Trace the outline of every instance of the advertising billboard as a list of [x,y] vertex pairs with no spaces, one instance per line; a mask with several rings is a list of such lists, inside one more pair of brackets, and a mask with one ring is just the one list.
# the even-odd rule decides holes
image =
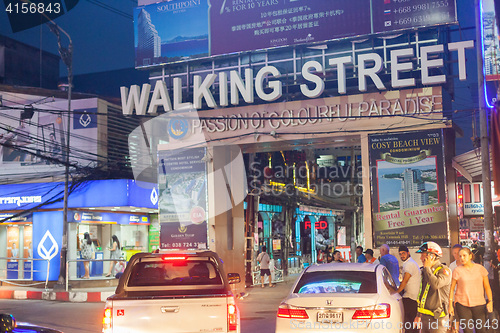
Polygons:
[[284,46],[321,42],[330,40],[425,26],[456,22],[456,7],[455,0],[404,0],[339,0],[331,1],[309,0],[173,0],[136,7],[134,14],[136,67],[141,67],[187,60],[196,58]]
[[207,221],[208,217],[207,210],[207,171],[205,159],[206,148],[192,148],[180,152],[172,151],[159,151],[159,198],[160,246],[163,249],[207,249],[208,226]]
[[373,185],[372,192],[374,246],[378,247],[384,244],[395,246],[403,245],[410,246],[419,246],[425,241],[433,241],[443,246],[449,246],[444,174],[443,139],[441,130],[429,130],[425,131],[374,135],[369,135],[371,177]]
[[[64,168],[64,151],[67,129],[67,100],[57,100],[53,102],[33,103],[33,100],[44,100],[44,97],[9,93],[9,101],[4,101],[5,108],[0,108],[0,175],[13,177],[36,173],[53,174],[60,173]],[[70,131],[70,163],[86,166],[96,161],[98,156],[97,123],[98,103],[96,98],[72,100],[72,119]],[[18,105],[27,105],[32,107],[20,109]]]
[[496,20],[494,4],[494,0],[482,0],[483,39],[484,65],[485,77],[486,81],[493,81],[500,80],[500,50],[499,35],[497,27],[498,23]]

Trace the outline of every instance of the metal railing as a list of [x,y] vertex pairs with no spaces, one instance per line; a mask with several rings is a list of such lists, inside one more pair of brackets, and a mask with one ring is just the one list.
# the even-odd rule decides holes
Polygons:
[[[3,283],[5,281],[12,285],[25,286],[33,286],[45,283],[45,289],[47,289],[48,282],[49,278],[50,266],[50,260],[46,259],[34,258],[20,258],[4,257],[0,257],[0,260],[6,260],[6,268],[1,270],[6,272],[5,279],[0,279]],[[13,271],[17,272],[17,276],[19,277],[19,272],[22,272],[22,276],[24,277],[26,272],[23,263],[28,262],[32,263],[35,261],[45,261],[47,262],[45,274],[46,274],[45,282],[39,282],[28,284],[17,284],[12,281],[21,280],[33,280],[33,272],[43,272],[43,270],[34,270],[32,264],[29,270],[30,274],[30,278],[28,279],[21,278],[9,279],[8,276],[8,272],[13,272]],[[10,262],[14,262],[14,261],[18,262],[18,266],[16,269],[12,268],[9,269],[8,264]]]
[[[266,278],[268,279],[270,278],[272,283],[283,282],[283,270],[281,269],[277,269],[275,266],[274,270],[271,270],[271,276],[266,276],[264,282],[266,282]],[[253,281],[253,285],[260,285],[262,284],[260,276],[260,269],[253,271],[252,275]]]
[[[90,270],[90,264],[92,263],[105,262],[127,262],[127,260],[123,259],[72,259],[68,260],[67,259],[66,270],[66,283],[65,290],[68,291],[69,289],[69,282],[71,278],[69,274],[70,270],[70,264],[74,262],[77,266],[80,262],[82,263],[89,262],[89,272]],[[77,273],[77,277],[72,280],[78,279],[82,279],[78,277],[78,265],[76,269]]]

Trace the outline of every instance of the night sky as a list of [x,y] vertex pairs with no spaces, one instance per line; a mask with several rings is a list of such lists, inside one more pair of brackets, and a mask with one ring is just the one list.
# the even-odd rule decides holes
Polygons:
[[[74,51],[73,60],[74,65],[73,69],[74,75],[99,72],[134,67],[134,51],[133,8],[137,6],[137,0],[80,0],[74,8],[54,21],[72,37]],[[58,55],[57,39],[45,24],[19,32],[13,33],[8,18],[4,1],[0,1],[0,34]],[[66,67],[61,61],[61,76],[67,75]],[[67,39],[62,37],[63,46],[67,47]]]

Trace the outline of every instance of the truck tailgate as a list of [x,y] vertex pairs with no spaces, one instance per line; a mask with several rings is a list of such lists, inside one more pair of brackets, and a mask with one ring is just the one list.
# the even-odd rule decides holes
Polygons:
[[156,298],[113,300],[112,306],[113,310],[112,319],[114,333],[135,333],[144,332],[153,333],[160,332],[164,333],[197,332],[227,332],[227,295],[220,296],[187,298]]

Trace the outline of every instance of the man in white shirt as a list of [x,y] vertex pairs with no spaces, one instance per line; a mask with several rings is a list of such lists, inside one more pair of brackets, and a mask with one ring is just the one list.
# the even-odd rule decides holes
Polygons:
[[405,312],[405,333],[417,333],[418,329],[413,329],[413,321],[417,314],[417,301],[421,279],[421,272],[419,267],[415,260],[411,258],[408,248],[405,246],[399,246],[399,255],[403,263],[403,267],[402,271],[403,275],[403,279],[397,291],[400,294],[404,289],[403,300],[403,304]]
[[459,257],[459,252],[461,248],[462,250],[462,245],[460,244],[455,244],[452,248],[452,254],[455,260],[449,265],[450,270],[453,272],[453,271],[456,267],[460,265],[460,262],[458,261]]
[[262,246],[262,252],[258,255],[257,260],[259,262],[260,266],[261,283],[261,287],[264,288],[265,287],[264,283],[265,277],[265,275],[267,275],[269,280],[269,287],[275,287],[272,283],[272,279],[270,269],[270,262],[271,260],[269,254],[265,251],[267,251],[266,245]]

